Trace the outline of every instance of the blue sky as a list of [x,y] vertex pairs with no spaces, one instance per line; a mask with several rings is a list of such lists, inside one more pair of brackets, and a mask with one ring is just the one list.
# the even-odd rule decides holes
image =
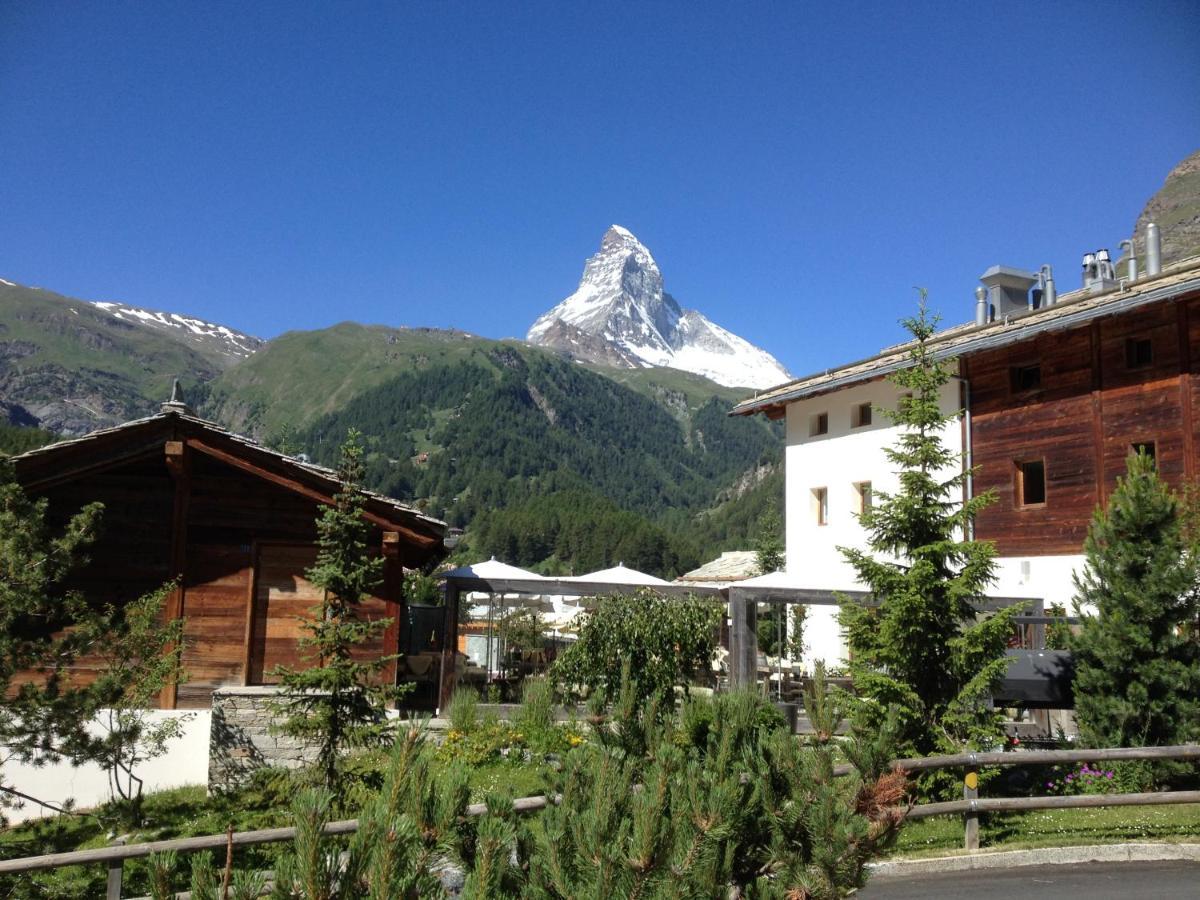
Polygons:
[[915,307],[914,285],[923,285],[948,322],[970,319],[977,276],[989,265],[1054,266],[1060,291],[1077,286],[1080,254],[1127,237],[1139,211],[1173,165],[1200,146],[1200,9],[1192,2],[895,4],[613,3],[0,3],[0,277],[91,299],[113,299],[202,316],[264,336],[346,320],[459,328],[492,337],[521,335],[536,316],[570,293],[609,223],[627,225],[652,249],[676,298],[770,351],[797,375],[868,355],[901,335],[896,321]]

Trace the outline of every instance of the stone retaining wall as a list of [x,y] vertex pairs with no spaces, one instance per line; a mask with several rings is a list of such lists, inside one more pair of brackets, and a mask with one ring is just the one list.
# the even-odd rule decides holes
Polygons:
[[221,687],[213,693],[209,747],[208,786],[210,792],[231,789],[246,783],[257,769],[268,767],[299,768],[316,760],[316,746],[276,731],[277,717],[271,707],[278,700],[280,689],[274,686]]

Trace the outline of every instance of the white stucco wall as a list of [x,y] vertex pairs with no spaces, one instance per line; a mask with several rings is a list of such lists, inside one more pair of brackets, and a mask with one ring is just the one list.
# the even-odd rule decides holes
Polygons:
[[[188,717],[181,737],[171,742],[167,754],[138,768],[135,773],[145,782],[144,791],[148,792],[194,784],[206,785],[208,774],[208,755],[211,714],[209,710],[170,711],[154,710],[149,713],[152,719]],[[63,763],[37,767],[11,762],[4,765],[4,778],[7,783],[26,794],[60,806],[69,798],[74,800],[76,808],[90,808],[110,800],[107,772],[96,765],[73,766]],[[24,808],[9,811],[6,816],[14,822],[56,815],[51,811],[30,802]]]
[[[866,548],[866,536],[857,519],[859,496],[855,484],[870,482],[873,491],[895,492],[899,481],[894,467],[883,451],[895,443],[901,430],[878,410],[897,408],[901,392],[895,385],[882,380],[791,403],[786,411],[785,485],[787,571],[806,587],[830,590],[863,589],[837,547]],[[841,665],[845,658],[845,646],[837,622],[836,606],[811,606],[805,624],[805,664],[821,659],[832,665]],[[962,450],[962,427],[957,418],[944,426],[943,441],[957,453]],[[960,409],[960,384],[955,378],[943,388],[942,405],[947,412]],[[825,525],[818,522],[813,491],[822,487],[828,491],[828,515]],[[873,405],[871,425],[853,426],[854,409],[865,402]],[[828,433],[816,436],[810,435],[813,416],[828,414]]]

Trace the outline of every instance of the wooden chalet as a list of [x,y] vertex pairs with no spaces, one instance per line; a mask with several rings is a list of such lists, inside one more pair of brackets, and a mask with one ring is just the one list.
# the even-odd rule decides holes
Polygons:
[[[93,602],[124,602],[178,580],[167,602],[167,615],[186,618],[184,662],[189,680],[160,697],[162,708],[209,706],[213,690],[222,686],[271,684],[275,665],[304,665],[298,657],[299,618],[320,602],[319,591],[303,577],[316,555],[316,516],[342,487],[334,472],[273,451],[192,415],[184,404],[172,400],[156,415],[29,452],[14,459],[17,478],[30,495],[48,499],[50,519],[58,525],[90,501],[104,503],[101,535],[89,552],[90,562],[72,576],[72,584]],[[385,558],[383,585],[363,606],[369,616],[393,620],[383,639],[364,651],[376,655],[393,654],[422,642],[402,633],[406,619],[402,591],[404,568],[425,568],[443,557],[444,524],[390,498],[365,492],[373,550]],[[394,663],[384,677],[398,678]]]

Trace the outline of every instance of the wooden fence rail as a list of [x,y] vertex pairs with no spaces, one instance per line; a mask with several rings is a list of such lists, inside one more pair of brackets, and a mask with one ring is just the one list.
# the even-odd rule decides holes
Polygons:
[[[907,818],[918,819],[942,815],[964,815],[966,850],[978,850],[978,815],[989,812],[1121,806],[1144,806],[1200,803],[1200,791],[1186,791],[1101,795],[1023,797],[1019,798],[978,798],[978,770],[984,767],[1143,760],[1200,760],[1200,745],[1182,745],[1169,747],[970,753],[897,760],[895,765],[908,773],[960,767],[967,770],[964,780],[964,799],[913,806]],[[0,875],[23,873],[71,866],[104,864],[108,869],[107,900],[121,900],[122,867],[125,860],[144,858],[155,852],[173,851],[184,853],[259,845],[294,840],[297,830],[292,826],[114,846],[0,861]],[[513,800],[515,812],[536,811],[560,800],[556,797],[536,796]],[[323,831],[329,835],[346,835],[357,831],[357,819],[328,822]],[[487,807],[481,803],[468,806],[466,812],[470,816],[482,815]],[[849,766],[838,766],[833,773],[840,776],[852,771]]]

